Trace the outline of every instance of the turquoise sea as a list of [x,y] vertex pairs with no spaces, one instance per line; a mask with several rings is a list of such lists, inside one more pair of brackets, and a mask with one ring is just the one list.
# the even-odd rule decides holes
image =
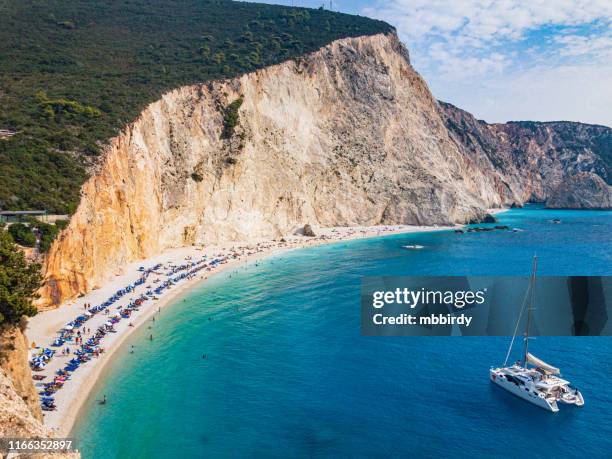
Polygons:
[[[537,253],[541,275],[606,275],[612,271],[612,212],[586,211],[553,211],[530,206],[498,215],[502,223],[525,231],[458,234],[447,232],[400,235],[347,242],[286,253],[214,277],[162,311],[155,322],[136,331],[118,351],[80,414],[74,433],[84,458],[346,457],[612,457],[612,337],[540,337],[529,344],[539,357],[557,366],[584,393],[586,407],[561,406],[561,411],[553,415],[514,397],[488,382],[488,368],[503,363],[509,339],[501,337],[360,337],[360,278],[369,275],[493,275],[530,274],[532,254]],[[423,250],[404,250],[402,244],[424,244]],[[108,405],[95,404],[105,393]],[[552,224],[551,218],[561,218],[561,224]],[[147,338],[151,332],[156,336],[152,343]]]

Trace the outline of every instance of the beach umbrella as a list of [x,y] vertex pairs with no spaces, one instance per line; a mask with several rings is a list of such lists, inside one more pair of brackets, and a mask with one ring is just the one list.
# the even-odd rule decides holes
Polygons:
[[71,325],[67,325],[63,328],[66,330],[73,330],[74,327]]

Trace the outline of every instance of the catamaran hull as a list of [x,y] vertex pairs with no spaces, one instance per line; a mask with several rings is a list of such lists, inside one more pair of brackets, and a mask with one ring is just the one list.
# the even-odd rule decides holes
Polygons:
[[555,401],[552,402],[532,391],[527,391],[524,386],[520,386],[514,383],[500,377],[501,376],[492,369],[490,372],[490,378],[493,383],[499,386],[516,396],[550,412],[558,412],[559,409]]

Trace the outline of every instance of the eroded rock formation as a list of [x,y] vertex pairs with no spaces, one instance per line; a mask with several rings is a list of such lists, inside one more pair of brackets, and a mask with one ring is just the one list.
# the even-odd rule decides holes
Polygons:
[[13,382],[14,388],[16,392],[22,399],[35,419],[42,421],[42,412],[39,403],[39,397],[34,386],[32,379],[32,373],[28,363],[28,340],[18,327],[5,327],[0,330],[0,368]]
[[561,182],[546,201],[548,208],[594,209],[608,209],[612,208],[612,188],[599,176],[590,172],[580,172],[569,177]]
[[476,119],[470,114],[450,104],[440,102],[440,109],[446,125],[461,150],[480,164],[482,168],[497,177],[503,185],[501,192],[514,197],[521,203],[526,201],[545,202],[549,207],[580,208],[610,208],[612,199],[612,172],[611,168],[612,150],[612,128],[573,122],[512,122],[501,124],[489,124]]
[[[0,332],[0,438],[53,438],[53,432],[48,428],[44,426],[42,412],[39,405],[39,398],[33,383],[32,376],[28,363],[28,344],[26,338],[17,327],[5,327]],[[69,458],[78,459],[81,455],[77,452],[49,453],[21,454],[12,457],[45,459],[46,458]]]

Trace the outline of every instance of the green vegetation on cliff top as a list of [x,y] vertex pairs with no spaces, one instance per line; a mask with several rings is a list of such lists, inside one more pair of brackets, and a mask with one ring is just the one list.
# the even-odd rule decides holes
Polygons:
[[124,0],[105,2],[82,0],[5,0],[0,3],[0,130],[15,131],[16,135],[0,139],[0,209],[45,209],[53,213],[72,213],[78,203],[80,186],[86,178],[86,166],[95,162],[102,146],[146,106],[166,91],[181,85],[234,76],[311,52],[336,39],[391,31],[391,26],[379,21],[327,11],[218,0]]

